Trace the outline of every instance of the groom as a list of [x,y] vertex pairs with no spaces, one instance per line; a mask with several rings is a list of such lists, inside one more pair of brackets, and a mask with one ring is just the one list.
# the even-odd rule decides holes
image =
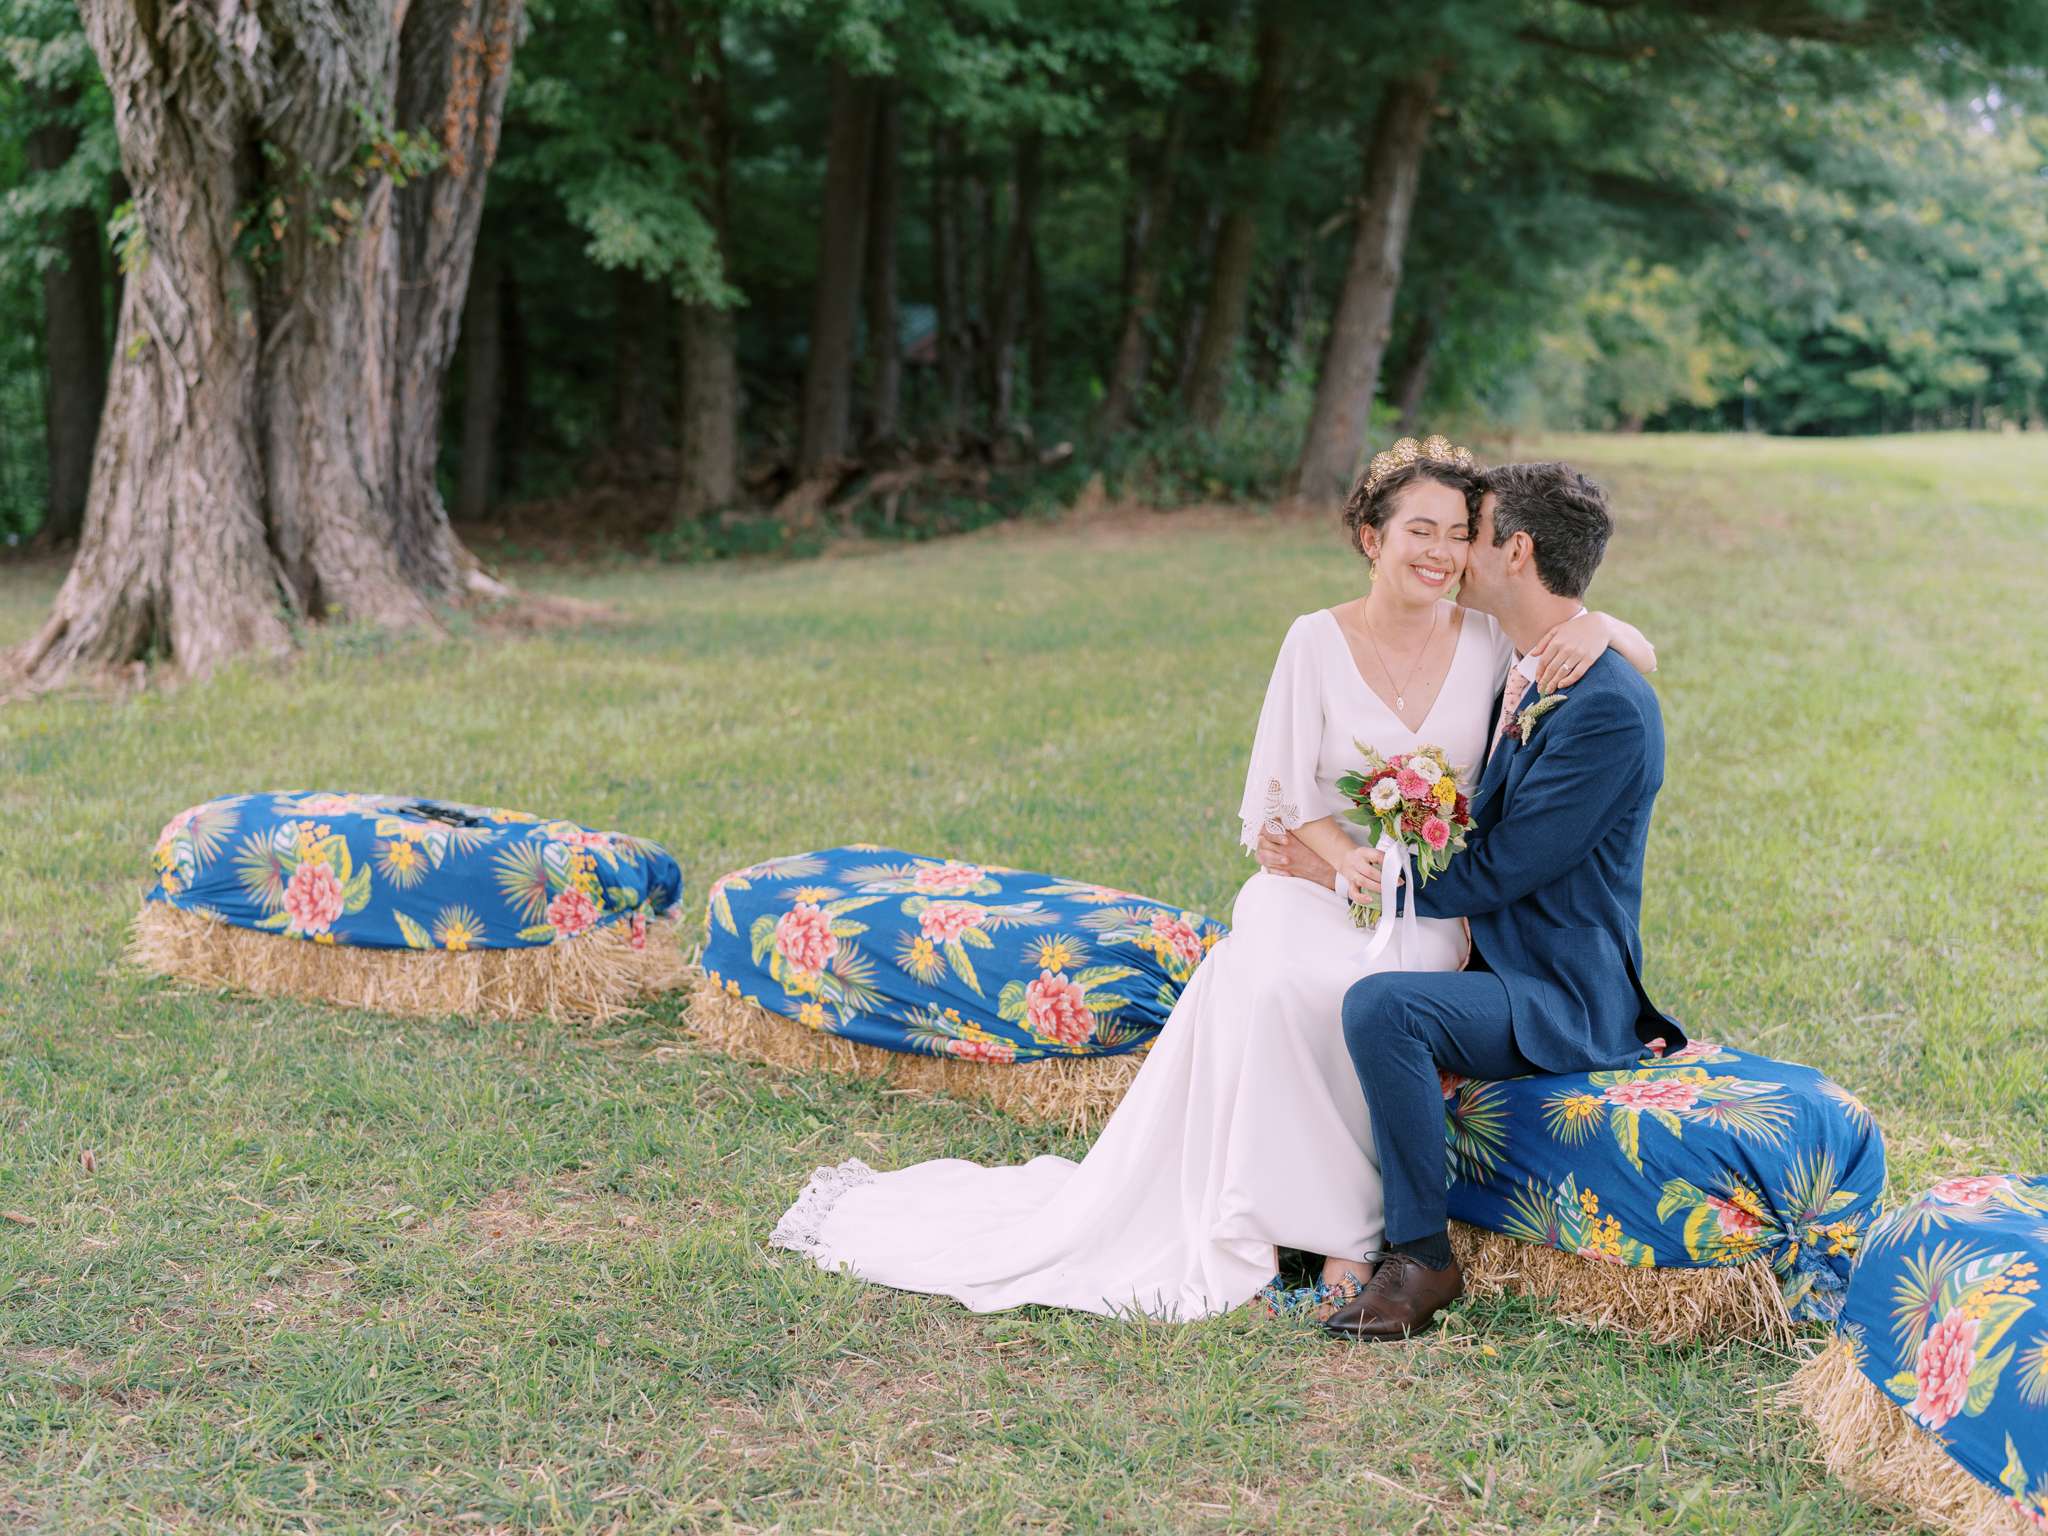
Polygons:
[[[1474,954],[1462,973],[1386,972],[1365,977],[1348,991],[1342,1008],[1346,1042],[1368,1103],[1385,1192],[1387,1250],[1365,1289],[1324,1324],[1338,1336],[1364,1340],[1399,1339],[1424,1328],[1464,1290],[1448,1237],[1447,1172],[1440,1072],[1486,1079],[1624,1067],[1658,1037],[1675,1050],[1684,1032],[1649,1000],[1641,981],[1640,902],[1644,854],[1653,803],[1663,778],[1663,733],[1656,693],[1633,668],[1610,650],[1568,688],[1538,701],[1532,650],[1552,627],[1575,616],[1613,529],[1603,491],[1563,463],[1505,465],[1486,474],[1460,601],[1493,615],[1522,655],[1508,679],[1472,805],[1475,826],[1465,850],[1414,895],[1421,916],[1469,919]],[[1335,872],[1295,840],[1270,840],[1261,846],[1261,863],[1329,885]]]

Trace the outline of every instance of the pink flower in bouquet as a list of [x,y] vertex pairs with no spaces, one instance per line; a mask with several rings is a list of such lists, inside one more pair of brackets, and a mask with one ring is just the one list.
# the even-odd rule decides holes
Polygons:
[[322,860],[306,860],[298,863],[284,892],[284,905],[294,931],[315,935],[328,931],[336,918],[341,915],[344,902],[342,885],[332,868]]
[[831,931],[831,918],[815,903],[799,902],[778,920],[775,932],[776,951],[793,971],[805,976],[814,976],[823,971],[837,951],[838,941]]
[[1602,1096],[1609,1103],[1636,1110],[1684,1111],[1690,1108],[1697,1102],[1698,1094],[1695,1083],[1666,1079],[1631,1082],[1609,1085]]
[[1431,816],[1424,821],[1421,830],[1422,837],[1430,848],[1441,851],[1448,843],[1451,835],[1450,824],[1440,816]]
[[1959,1412],[1967,1399],[1980,1322],[1957,1308],[1938,1321],[1917,1349],[1915,1367],[1919,1393],[1907,1410],[1928,1427],[1938,1429]]
[[1764,1224],[1757,1215],[1731,1200],[1716,1196],[1708,1196],[1708,1203],[1716,1213],[1719,1232],[1726,1236],[1750,1237],[1762,1230]]
[[1026,1022],[1033,1034],[1069,1046],[1081,1045],[1093,1036],[1094,1021],[1080,986],[1064,976],[1050,971],[1041,971],[1040,976],[1025,987]]
[[957,902],[932,902],[919,915],[920,928],[924,936],[939,944],[954,941],[964,931],[981,927],[986,915],[985,909],[971,903]]
[[915,889],[922,892],[957,892],[971,889],[981,883],[985,873],[980,866],[949,861],[944,866],[919,868],[911,881]]
[[1395,782],[1405,800],[1421,800],[1429,795],[1431,786],[1422,775],[1409,768],[1402,768],[1398,774]]
[[1191,965],[1198,964],[1204,956],[1204,948],[1199,934],[1195,928],[1172,913],[1156,910],[1151,916],[1150,922],[1153,934],[1178,958]]
[[2010,1185],[2009,1177],[2001,1175],[1956,1177],[1937,1182],[1930,1191],[1935,1198],[1947,1204],[1971,1206],[1981,1206]]
[[599,908],[588,894],[580,889],[572,887],[557,895],[547,906],[547,917],[555,929],[558,937],[573,937],[591,928],[598,918]]
[[943,1047],[948,1055],[968,1061],[1007,1064],[1014,1062],[1016,1053],[1014,1044],[1006,1039],[948,1039]]

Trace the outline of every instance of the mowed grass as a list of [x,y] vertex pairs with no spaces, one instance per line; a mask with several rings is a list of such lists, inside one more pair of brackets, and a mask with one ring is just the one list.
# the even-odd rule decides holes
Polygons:
[[[1653,1349],[1561,1327],[1524,1304],[1466,1305],[1438,1336],[1405,1348],[1351,1348],[1244,1314],[1176,1328],[1030,1310],[991,1317],[826,1275],[764,1245],[771,1224],[813,1166],[855,1153],[882,1167],[945,1154],[1006,1161],[1082,1145],[960,1105],[734,1063],[683,1042],[672,1003],[607,1032],[423,1022],[190,992],[133,972],[119,956],[157,826],[188,802],[248,787],[382,788],[522,806],[658,836],[679,855],[696,903],[717,871],[768,855],[859,838],[1083,875],[1229,914],[1242,764],[1271,657],[1292,615],[1352,594],[1362,574],[1330,526],[1245,512],[1133,517],[771,568],[536,570],[522,579],[613,607],[613,624],[525,635],[467,626],[449,643],[330,633],[298,660],[136,698],[54,698],[0,712],[0,1529],[381,1531],[1860,1530],[1899,1523],[1825,1479],[1800,1428],[1761,1393],[1795,1363],[1771,1349]],[[1651,988],[1699,1034],[1826,1066],[1879,1113],[1901,1187],[1953,1170],[2048,1170],[2048,875],[2043,874],[2048,652],[2048,439],[1951,438],[1823,443],[1585,438],[1513,446],[1576,458],[1612,486],[1622,523],[1593,600],[1638,621],[1658,642],[1670,750],[1644,911]],[[30,632],[59,573],[0,568],[0,643]]]

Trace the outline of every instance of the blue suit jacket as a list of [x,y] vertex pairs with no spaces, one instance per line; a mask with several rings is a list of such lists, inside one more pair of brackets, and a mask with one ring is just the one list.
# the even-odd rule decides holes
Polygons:
[[1476,948],[1508,989],[1515,1045],[1532,1062],[1550,1073],[1610,1069],[1633,1063],[1647,1041],[1662,1036],[1672,1050],[1684,1043],[1683,1029],[1651,1002],[1642,985],[1639,923],[1643,866],[1652,807],[1663,778],[1664,744],[1660,709],[1654,689],[1624,660],[1610,650],[1535,725],[1529,743],[1503,740],[1487,765],[1471,803],[1475,824],[1465,849],[1418,891],[1416,910],[1425,916],[1469,918]]

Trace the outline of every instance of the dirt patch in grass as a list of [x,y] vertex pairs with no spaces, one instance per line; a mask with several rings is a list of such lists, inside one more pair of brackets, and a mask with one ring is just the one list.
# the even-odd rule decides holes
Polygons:
[[472,1243],[472,1258],[514,1245],[636,1241],[668,1235],[676,1223],[652,1219],[629,1198],[591,1188],[591,1175],[580,1172],[540,1183],[523,1177],[496,1191],[461,1214],[462,1225]]

